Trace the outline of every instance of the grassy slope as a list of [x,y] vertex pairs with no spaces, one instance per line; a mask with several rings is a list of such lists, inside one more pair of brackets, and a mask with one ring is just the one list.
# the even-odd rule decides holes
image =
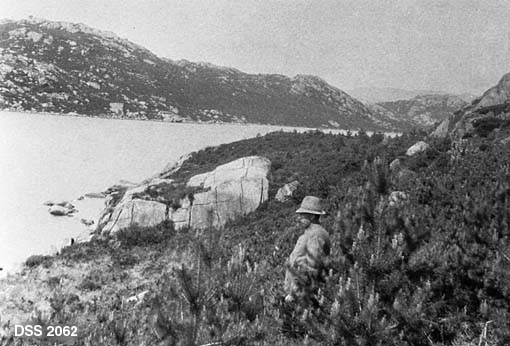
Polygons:
[[[270,199],[255,212],[227,225],[220,233],[211,230],[197,242],[194,232],[175,232],[169,224],[146,230],[134,228],[120,234],[118,239],[99,239],[65,249],[57,257],[36,259],[24,273],[0,283],[2,320],[28,320],[35,307],[44,313],[38,319],[79,325],[83,335],[82,344],[154,344],[157,340],[150,321],[159,313],[177,331],[196,331],[195,339],[201,344],[243,336],[237,343],[280,344],[301,344],[281,335],[276,327],[280,324],[278,296],[282,293],[283,264],[298,236],[293,219],[294,211],[303,196],[311,194],[323,197],[328,215],[322,220],[333,239],[333,270],[329,288],[324,288],[324,303],[331,312],[335,301],[340,307],[333,319],[320,323],[325,333],[317,331],[317,322],[310,317],[304,323],[320,344],[375,345],[377,340],[400,345],[438,345],[477,340],[481,321],[494,320],[490,342],[505,342],[510,292],[505,288],[510,281],[505,255],[508,250],[508,187],[501,183],[508,174],[508,149],[490,143],[476,143],[454,161],[447,142],[433,143],[432,149],[412,159],[403,159],[405,166],[416,172],[412,180],[389,174],[384,163],[402,155],[409,146],[422,137],[416,134],[388,140],[381,137],[327,135],[314,132],[303,134],[278,133],[207,149],[194,154],[173,177],[182,180],[237,158],[253,154],[267,156],[272,162]],[[193,325],[192,294],[185,299],[174,292],[199,292],[211,288],[210,304],[198,299],[204,311],[198,327]],[[291,201],[280,204],[272,200],[279,186],[295,179],[302,183]],[[383,202],[388,192],[397,189],[410,192],[410,201],[398,211]],[[136,306],[125,302],[125,298],[149,289],[149,297]],[[186,281],[186,271],[175,270],[182,262],[189,270],[192,278]],[[349,295],[352,289],[346,282],[358,282],[357,294]],[[246,250],[237,257],[239,243]],[[380,156],[383,163],[370,164]],[[367,234],[358,232],[362,224]],[[242,285],[255,280],[249,288]],[[261,297],[263,304],[253,304]],[[182,341],[187,338],[176,332]]]

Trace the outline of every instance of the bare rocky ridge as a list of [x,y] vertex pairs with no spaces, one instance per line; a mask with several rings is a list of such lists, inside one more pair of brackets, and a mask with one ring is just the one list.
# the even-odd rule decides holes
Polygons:
[[456,111],[461,109],[468,104],[463,99],[456,95],[440,94],[435,94],[431,95],[420,95],[408,100],[402,100],[390,102],[382,102],[372,106],[373,112],[380,112],[386,116],[402,122],[402,126],[409,126],[417,128],[429,128],[438,122],[440,122],[452,115]]
[[510,121],[510,73],[506,73],[501,79],[498,84],[486,91],[483,95],[450,116],[437,126],[432,135],[438,137],[443,137],[450,136],[455,139],[460,139],[474,136],[480,136],[484,137],[494,130],[498,132],[494,137],[501,138],[508,136],[508,129]]
[[[446,95],[446,92],[435,90],[410,90],[386,87],[383,88],[379,87],[362,87],[345,91],[350,95],[368,105],[386,102],[392,102],[412,99],[419,96],[430,95]],[[456,96],[466,102],[470,102],[477,97],[469,93],[463,93]]]
[[4,21],[0,26],[0,108],[29,111],[64,113],[118,118],[151,119],[178,122],[184,121],[256,123],[295,126],[341,128],[376,130],[395,129],[392,123],[374,113],[360,102],[316,76],[298,75],[292,78],[280,75],[247,74],[232,68],[220,67],[205,63],[196,63],[183,60],[175,61],[158,57],[150,51],[112,33],[99,31],[81,24],[32,19],[19,21]]

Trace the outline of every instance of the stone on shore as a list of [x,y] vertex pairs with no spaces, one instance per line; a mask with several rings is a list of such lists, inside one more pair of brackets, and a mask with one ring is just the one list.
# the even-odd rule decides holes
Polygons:
[[52,205],[49,209],[49,213],[56,216],[65,216],[70,214],[74,212],[76,210],[73,208],[68,208],[63,206],[57,205]]
[[104,198],[107,196],[104,193],[100,192],[98,193],[86,193],[84,196],[88,198]]

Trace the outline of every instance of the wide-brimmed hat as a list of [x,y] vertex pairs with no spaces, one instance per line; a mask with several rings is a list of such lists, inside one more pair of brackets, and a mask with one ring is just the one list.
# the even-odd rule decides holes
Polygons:
[[324,210],[322,209],[321,205],[321,201],[318,197],[312,196],[306,196],[303,200],[300,207],[296,212],[297,213],[307,213],[311,214],[322,215],[326,214]]

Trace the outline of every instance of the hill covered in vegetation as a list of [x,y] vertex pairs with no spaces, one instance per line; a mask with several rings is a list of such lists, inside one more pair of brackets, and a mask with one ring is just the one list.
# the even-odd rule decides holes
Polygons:
[[[23,273],[0,282],[2,326],[7,333],[14,318],[45,324],[78,325],[79,336],[74,345],[304,345],[465,345],[508,345],[510,341],[510,184],[510,147],[489,137],[476,136],[467,141],[453,143],[448,139],[427,139],[424,133],[411,133],[395,138],[385,138],[381,135],[338,135],[311,132],[307,133],[279,133],[205,149],[192,155],[172,177],[182,179],[238,158],[255,154],[267,157],[272,162],[269,199],[256,211],[220,228],[201,231],[175,230],[170,222],[146,229],[133,227],[111,236],[98,236],[89,243],[76,244],[51,257],[37,256],[28,259]],[[295,221],[295,211],[306,194],[322,197],[327,213],[321,221],[333,239],[330,263],[324,263],[325,281],[298,300],[290,311],[283,301],[283,279],[286,261],[300,233]],[[279,202],[274,199],[277,189],[294,179],[301,183],[289,201]],[[431,146],[426,150],[411,157],[405,151],[417,141],[425,139]],[[1,341],[8,345],[33,344],[34,340],[6,336]],[[284,318],[290,319],[292,330],[283,330]],[[54,339],[37,343],[62,341]]]
[[307,75],[298,75],[291,77],[281,75],[247,74],[235,69],[182,60],[176,61],[159,57],[148,50],[109,32],[103,32],[81,24],[31,19],[18,21],[5,21],[0,24],[0,108],[16,110],[63,113],[137,119],[150,119],[171,121],[240,122],[294,126],[376,130],[395,129],[393,121],[373,113],[362,103],[318,77]]

